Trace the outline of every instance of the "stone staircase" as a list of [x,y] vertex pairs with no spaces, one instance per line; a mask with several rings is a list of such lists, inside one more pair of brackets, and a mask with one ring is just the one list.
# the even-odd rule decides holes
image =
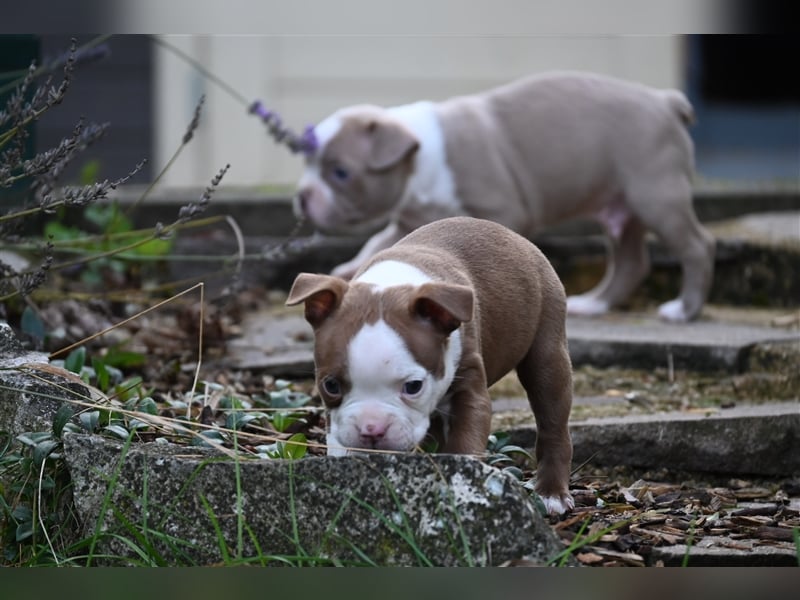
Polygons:
[[[698,184],[695,194],[695,206],[698,216],[717,237],[716,275],[709,302],[745,306],[800,307],[800,278],[791,276],[800,269],[800,185],[724,185]],[[288,195],[264,193],[256,189],[223,188],[218,190],[205,215],[230,215],[243,234],[247,254],[257,256],[265,250],[281,248],[296,225]],[[588,288],[601,277],[605,267],[605,242],[598,226],[588,221],[575,221],[545,231],[534,240],[551,261],[564,282],[568,293],[577,293]],[[297,235],[304,251],[295,251],[292,246],[278,258],[246,261],[243,275],[254,282],[287,290],[298,271],[325,271],[354,256],[367,237],[326,237],[306,246],[305,240],[312,232],[304,227]],[[679,267],[655,239],[649,239],[653,271],[633,299],[633,308],[670,299],[677,294]],[[200,197],[202,189],[173,189],[148,200],[138,214],[140,227],[173,221],[180,207]],[[207,254],[211,240],[214,254],[231,256],[238,250],[236,240],[229,226],[217,224],[213,228],[179,236],[177,253]],[[191,273],[206,273],[218,267],[218,263],[173,263],[182,278]],[[115,197],[123,205],[134,202],[143,191],[139,186],[129,186],[118,191]]]

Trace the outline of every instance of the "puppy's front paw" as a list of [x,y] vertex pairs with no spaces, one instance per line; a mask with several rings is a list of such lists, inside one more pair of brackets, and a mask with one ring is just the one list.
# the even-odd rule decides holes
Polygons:
[[658,311],[661,318],[667,321],[679,323],[684,323],[690,320],[691,316],[687,314],[683,303],[679,298],[665,303],[660,306]]
[[326,436],[327,456],[340,457],[348,455],[348,451],[338,440],[334,435],[330,434]]
[[574,508],[574,500],[568,492],[559,495],[547,496],[540,496],[545,507],[549,515],[561,515]]
[[609,309],[608,303],[586,295],[576,295],[567,298],[567,313],[580,316],[592,316],[601,315],[607,313]]

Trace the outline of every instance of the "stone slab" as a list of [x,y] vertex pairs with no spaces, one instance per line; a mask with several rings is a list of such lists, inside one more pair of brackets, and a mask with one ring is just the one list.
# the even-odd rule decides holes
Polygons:
[[285,312],[262,311],[246,315],[241,325],[243,335],[228,342],[226,355],[223,361],[232,368],[253,370],[286,377],[314,378],[313,349],[313,332],[310,326],[300,315],[299,311]]
[[632,313],[614,313],[601,317],[567,317],[567,332],[571,357],[574,365],[590,364],[598,367],[619,366],[638,368],[668,367],[671,361],[673,368],[700,371],[718,370],[740,372],[744,370],[751,351],[756,345],[782,342],[800,346],[800,332],[748,324],[701,319],[687,324],[667,323],[651,316]]
[[[718,239],[717,256],[717,276],[711,291],[711,301],[793,306],[799,291],[790,274],[797,270],[800,233],[792,230],[800,219],[800,191],[797,185],[749,185],[739,182],[735,186],[695,185],[695,208],[699,219],[711,227]],[[312,229],[307,223],[296,232],[297,223],[291,208],[292,186],[281,190],[250,187],[223,187],[216,192],[205,216],[232,216],[243,233],[245,249],[249,257],[240,274],[243,280],[288,289],[298,271],[327,271],[352,257],[367,239],[366,233],[310,239]],[[601,276],[605,260],[605,240],[598,225],[589,219],[576,219],[541,230],[534,238],[561,276],[570,293],[581,293]],[[662,302],[672,298],[677,292],[678,263],[653,236],[649,236],[653,271],[634,296]],[[158,222],[172,222],[182,206],[200,197],[203,188],[166,188],[148,196],[146,211],[137,211],[143,228]],[[208,231],[186,230],[177,239],[177,254],[208,254]],[[217,259],[207,262],[171,261],[175,277],[202,276],[220,267]],[[235,254],[238,247],[236,238],[226,225],[216,225],[214,254],[221,255]],[[280,259],[263,257],[263,248],[280,246],[290,235],[300,236],[304,251],[291,251]],[[114,198],[125,204],[136,202],[144,188],[133,185],[122,187],[114,192]],[[793,238],[797,241],[790,248],[781,241]]]
[[712,543],[717,540],[720,545],[705,547],[699,545],[690,547],[682,545],[654,547],[648,561],[651,566],[659,562],[666,567],[676,567],[685,565],[693,567],[799,567],[797,551],[792,544],[786,543],[778,546],[756,545],[750,540],[738,540],[732,544],[731,539],[723,538],[716,540],[706,537],[701,542]]
[[709,225],[710,231],[719,239],[735,239],[766,246],[782,246],[800,248],[800,211],[763,212],[743,215],[734,218],[717,221]]
[[62,377],[48,367],[48,356],[44,353],[24,350],[7,323],[0,321],[0,432],[9,432],[13,437],[24,432],[48,431],[52,428],[53,418],[66,397],[84,399],[90,396],[85,387],[73,380]]
[[[159,443],[135,444],[125,451],[123,444],[97,435],[65,434],[63,455],[72,476],[75,509],[85,527],[84,535],[92,535],[100,518],[104,533],[95,550],[135,560],[135,552],[111,534],[133,537],[127,527],[144,523],[180,542],[164,544],[164,538],[151,532],[150,541],[156,545],[168,564],[214,564],[222,561],[221,543],[236,555],[238,527],[244,526],[242,557],[264,556],[281,565],[277,557],[319,556],[323,564],[361,562],[366,557],[383,566],[487,566],[524,558],[544,565],[564,548],[526,490],[510,475],[471,457],[447,455],[377,455],[357,457],[312,457],[299,460],[241,460],[237,462],[213,450]],[[116,515],[123,515],[129,525],[122,524]],[[113,479],[108,502],[103,504]]]
[[[664,323],[653,317],[627,313],[617,313],[599,318],[568,317],[567,330],[571,358],[574,366],[589,364],[601,367],[619,365],[628,368],[668,368],[671,359],[673,369],[739,371],[745,370],[748,357],[756,345],[778,342],[800,346],[800,332],[782,329],[738,323],[702,320],[687,324]],[[247,315],[242,325],[243,335],[229,342],[227,360],[231,367],[257,370],[289,377],[313,377],[313,338],[311,328],[300,315],[300,311],[276,313],[265,311]]]
[[[606,466],[625,466],[642,469],[658,469],[737,476],[800,476],[800,401],[743,406],[711,412],[672,412],[612,418],[594,418],[570,423],[574,449],[573,466],[586,462]],[[534,427],[518,427],[510,431],[512,443],[528,448],[535,447],[536,433]]]
[[[703,221],[718,220],[761,211],[781,211],[800,210],[800,186],[796,183],[788,185],[777,182],[752,185],[742,182],[736,182],[729,185],[716,185],[710,182],[697,182],[694,187],[694,205],[699,218]],[[215,193],[206,214],[231,214],[240,222],[244,235],[285,235],[295,224],[291,203],[293,189],[291,185],[281,190],[266,190],[257,187],[235,186],[221,186]],[[145,227],[152,226],[155,221],[170,222],[175,218],[180,207],[191,202],[196,202],[204,192],[204,186],[158,188],[147,197],[147,211],[139,211],[140,217],[145,220],[138,224]],[[124,206],[137,201],[147,186],[131,184],[120,186],[110,196]]]

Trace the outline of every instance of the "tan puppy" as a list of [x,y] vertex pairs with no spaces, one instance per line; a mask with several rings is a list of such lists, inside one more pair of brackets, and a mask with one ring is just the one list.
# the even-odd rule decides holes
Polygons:
[[531,242],[496,223],[467,217],[443,219],[418,229],[365,263],[350,282],[334,276],[300,273],[288,295],[287,305],[305,303],[305,317],[314,329],[317,388],[329,412],[328,455],[344,455],[351,449],[411,450],[430,436],[442,452],[484,455],[490,430],[492,409],[487,387],[514,368],[527,392],[537,423],[536,457],[538,461],[536,489],[551,513],[562,513],[574,506],[568,488],[572,448],[568,425],[572,396],[572,377],[565,330],[565,291],[549,262]]
[[588,73],[555,72],[533,76],[482,93],[436,102],[421,102],[389,108],[361,105],[340,109],[313,128],[318,147],[309,157],[294,200],[297,216],[308,219],[323,233],[352,233],[360,229],[381,227],[352,260],[337,267],[332,274],[348,278],[371,256],[419,226],[443,217],[466,215],[496,221],[529,238],[544,228],[579,216],[592,217],[606,227],[611,243],[606,276],[592,291],[568,299],[568,311],[577,314],[602,314],[627,299],[650,270],[644,235],[652,230],[681,262],[683,279],[680,297],[661,306],[659,312],[664,319],[684,322],[699,315],[713,280],[714,239],[697,221],[692,205],[693,145],[686,126],[693,120],[693,109],[681,91],[660,89]]

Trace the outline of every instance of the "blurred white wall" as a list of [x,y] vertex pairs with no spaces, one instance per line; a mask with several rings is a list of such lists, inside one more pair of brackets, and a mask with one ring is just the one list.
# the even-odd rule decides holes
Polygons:
[[[422,99],[441,99],[453,95],[481,90],[526,74],[554,69],[577,69],[603,73],[656,86],[684,88],[684,38],[678,36],[264,36],[161,36],[161,39],[188,54],[250,101],[258,98],[281,115],[286,123],[298,131],[342,106],[363,102],[391,105]],[[207,94],[201,124],[194,138],[165,176],[164,183],[171,186],[204,185],[226,162],[232,165],[224,180],[226,185],[293,185],[302,167],[302,159],[273,142],[258,119],[248,114],[242,104],[168,49],[155,46],[155,116],[156,173],[178,147],[201,94]]]

